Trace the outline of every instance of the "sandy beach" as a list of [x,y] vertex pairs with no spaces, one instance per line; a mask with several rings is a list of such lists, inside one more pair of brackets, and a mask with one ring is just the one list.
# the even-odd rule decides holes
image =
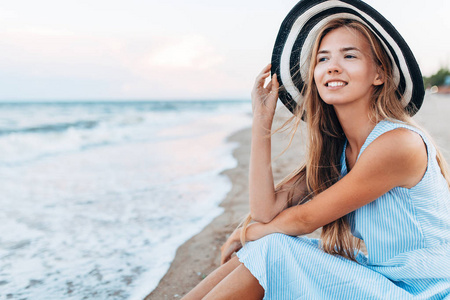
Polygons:
[[[248,212],[248,174],[251,132],[249,127],[234,134],[228,139],[241,145],[232,153],[238,162],[237,168],[226,170],[224,174],[229,177],[232,182],[232,189],[221,204],[224,209],[224,213],[218,217],[200,233],[193,237],[179,248],[175,258],[169,270],[152,293],[145,298],[146,300],[179,299],[216,268],[220,265],[220,248],[228,236]],[[415,120],[430,133],[448,161],[450,161],[450,134],[446,120],[450,112],[450,95],[427,94],[420,112],[415,116]],[[289,149],[282,156],[277,157],[285,148],[288,142],[287,132],[276,134],[272,139],[273,170],[275,181],[281,180],[301,163],[304,156],[301,137],[297,136]],[[277,114],[275,128],[289,115],[279,102]],[[308,236],[315,237],[321,236],[319,230]]]

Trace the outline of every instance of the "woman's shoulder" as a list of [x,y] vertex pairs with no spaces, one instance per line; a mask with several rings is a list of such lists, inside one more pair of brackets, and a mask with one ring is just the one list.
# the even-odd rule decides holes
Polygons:
[[386,150],[388,154],[403,156],[409,153],[425,154],[425,159],[426,157],[428,145],[427,138],[423,131],[419,128],[411,124],[397,120],[389,120],[385,119],[378,123],[371,134],[372,136],[367,146],[374,148],[374,144]]
[[406,127],[401,126],[385,132],[372,142],[372,144],[382,143],[386,147],[391,148],[392,151],[397,152],[401,151],[402,152],[406,151],[407,152],[411,151],[416,152],[423,152],[420,150],[426,150],[426,145],[424,141],[423,137],[419,130],[409,125],[404,126]]
[[371,164],[376,164],[384,169],[388,173],[397,174],[399,181],[403,183],[399,186],[411,187],[420,181],[426,171],[428,162],[427,153],[427,147],[423,138],[419,133],[408,128],[403,127],[399,127],[392,130],[386,131],[374,140],[367,148],[361,156],[361,160]]

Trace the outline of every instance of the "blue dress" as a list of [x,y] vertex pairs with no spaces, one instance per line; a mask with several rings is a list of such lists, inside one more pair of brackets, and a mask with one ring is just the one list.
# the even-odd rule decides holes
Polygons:
[[[428,153],[428,162],[427,169],[422,179],[417,185],[410,189],[397,187],[370,203],[354,211],[347,216],[351,226],[353,235],[364,240],[369,255],[357,254],[357,263],[338,256],[327,254],[321,249],[319,240],[305,237],[294,237],[281,234],[271,234],[256,241],[247,243],[236,255],[259,281],[265,292],[265,299],[450,299],[450,193],[447,183],[442,175],[436,159],[436,151],[433,145],[422,132],[411,126],[384,120],[377,124],[366,140],[359,154],[358,158],[368,145],[385,132],[401,127],[409,129],[420,134],[426,145]],[[347,174],[345,151],[345,146],[341,159],[343,176]]]

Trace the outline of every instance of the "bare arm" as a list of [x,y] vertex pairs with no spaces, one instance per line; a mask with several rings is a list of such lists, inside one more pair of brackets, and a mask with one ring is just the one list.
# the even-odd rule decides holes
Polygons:
[[384,134],[374,141],[364,152],[353,168],[346,176],[331,187],[317,196],[311,201],[305,204],[288,208],[280,213],[268,224],[256,223],[249,226],[246,235],[246,241],[255,240],[274,232],[295,236],[309,233],[371,202],[395,187],[411,188],[419,182],[423,176],[427,166],[427,153],[422,139],[416,134],[406,129],[397,129]]
[[[250,208],[252,219],[258,222],[268,223],[280,212],[288,207],[288,197],[289,191],[298,179],[300,175],[295,176],[285,183],[276,191],[274,185],[273,173],[272,169],[270,148],[271,144],[270,137],[260,135],[258,128],[253,128],[252,145],[250,161],[249,182],[249,196]],[[303,179],[295,188],[291,205],[296,205],[303,197],[306,193],[306,183]]]
[[[264,86],[264,80],[270,76],[270,64],[262,70],[256,79],[252,94],[253,119],[251,149],[249,177],[249,194],[250,212],[253,220],[264,223],[268,223],[283,210],[287,207],[287,200],[288,192],[275,192],[271,158],[271,141],[270,134],[278,96],[278,90],[279,86],[275,74],[265,88]],[[298,177],[294,177],[293,179],[286,183],[282,190],[289,188],[295,181]],[[294,192],[299,195],[307,185],[302,185]]]

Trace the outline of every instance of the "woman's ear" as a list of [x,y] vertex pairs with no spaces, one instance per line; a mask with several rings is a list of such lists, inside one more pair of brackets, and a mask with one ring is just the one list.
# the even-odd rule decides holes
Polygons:
[[377,72],[375,78],[373,82],[373,85],[378,86],[383,84],[385,80],[384,75],[384,73],[381,67],[377,67]]

